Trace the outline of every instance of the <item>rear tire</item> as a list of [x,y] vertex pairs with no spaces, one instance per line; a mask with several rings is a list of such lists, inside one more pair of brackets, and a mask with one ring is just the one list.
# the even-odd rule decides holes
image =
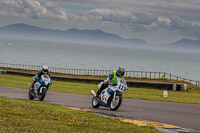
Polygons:
[[98,108],[100,106],[99,102],[99,98],[97,97],[93,97],[92,102],[92,107],[94,108]]
[[28,96],[30,100],[33,100],[34,98],[32,94],[32,89],[29,89],[29,91]]
[[115,98],[114,102],[113,99],[110,104],[110,110],[115,111],[120,107],[122,101],[122,97],[120,95],[116,95]]
[[42,89],[42,93],[39,94],[39,101],[43,101],[43,100],[45,97],[47,90],[47,88],[43,88],[44,89],[41,88],[39,89]]

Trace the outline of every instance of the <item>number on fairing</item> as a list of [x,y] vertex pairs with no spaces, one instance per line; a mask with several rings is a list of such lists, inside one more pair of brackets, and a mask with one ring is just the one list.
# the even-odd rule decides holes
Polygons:
[[107,101],[105,95],[102,95],[102,99],[103,101]]
[[126,87],[120,84],[118,89],[124,91],[126,91]]

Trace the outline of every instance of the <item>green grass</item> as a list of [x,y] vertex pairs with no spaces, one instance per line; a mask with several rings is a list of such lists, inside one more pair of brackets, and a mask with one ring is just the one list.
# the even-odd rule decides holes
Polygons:
[[13,132],[17,133],[26,132],[33,132],[44,133],[48,132],[51,133],[74,132],[85,132],[89,133],[100,132],[113,132],[113,133],[117,132],[128,133],[132,132],[141,133],[155,133],[160,132],[155,129],[151,127],[141,127],[128,123],[123,122],[117,119],[99,116],[92,113],[80,111],[69,109],[62,106],[47,104],[39,102],[27,101],[0,97],[0,132],[11,133]]
[[[200,97],[199,99],[200,94],[200,90],[198,89],[190,90],[186,92],[174,91],[168,91],[168,93],[169,97],[165,98],[163,96],[163,90],[154,89],[144,88],[137,88],[129,87],[128,89],[123,96],[123,97],[130,98],[143,99],[150,100],[169,101],[174,102],[191,103],[196,104],[200,104]],[[52,80],[52,84],[49,90],[49,91],[53,91],[69,93],[92,94],[90,92],[91,89],[97,91],[97,84],[81,83],[73,82],[53,81]],[[7,86],[21,88],[28,88],[28,83],[32,83],[32,77],[30,77],[15,75],[1,74],[0,77],[0,86]]]
[[[187,84],[187,89],[189,90],[193,90],[200,89],[200,87],[190,83],[182,80],[178,80],[172,79],[162,78],[152,79],[143,77],[143,78],[130,77],[126,77],[126,80],[129,81],[138,81],[155,82],[170,83],[174,83]],[[54,72],[51,72],[51,76],[62,77],[78,78],[93,79],[99,79],[103,80],[107,78],[107,76],[93,75],[82,75],[70,74],[66,74]],[[0,66],[0,69],[7,71],[21,72],[29,74],[35,74],[39,71],[33,70],[20,69],[8,68],[1,68]]]
[[163,97],[163,90],[154,89],[142,88],[134,88],[130,87],[127,91],[123,96],[123,97],[132,98],[141,99],[150,100],[165,101],[172,102],[189,103],[196,104],[200,104],[200,90],[191,90],[187,92],[175,91],[168,91],[168,96],[167,98]]

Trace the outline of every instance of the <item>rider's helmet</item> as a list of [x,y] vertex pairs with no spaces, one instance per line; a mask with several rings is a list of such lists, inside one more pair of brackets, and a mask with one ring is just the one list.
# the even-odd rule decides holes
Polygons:
[[48,66],[43,66],[42,69],[43,74],[44,73],[48,73]]
[[117,76],[118,77],[122,78],[123,77],[125,73],[125,69],[123,67],[119,67],[117,70],[117,74],[116,72]]

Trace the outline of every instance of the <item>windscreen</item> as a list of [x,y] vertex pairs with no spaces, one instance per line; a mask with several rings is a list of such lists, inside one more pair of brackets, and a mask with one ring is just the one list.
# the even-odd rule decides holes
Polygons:
[[47,79],[49,79],[50,78],[48,74],[43,74],[43,77]]

